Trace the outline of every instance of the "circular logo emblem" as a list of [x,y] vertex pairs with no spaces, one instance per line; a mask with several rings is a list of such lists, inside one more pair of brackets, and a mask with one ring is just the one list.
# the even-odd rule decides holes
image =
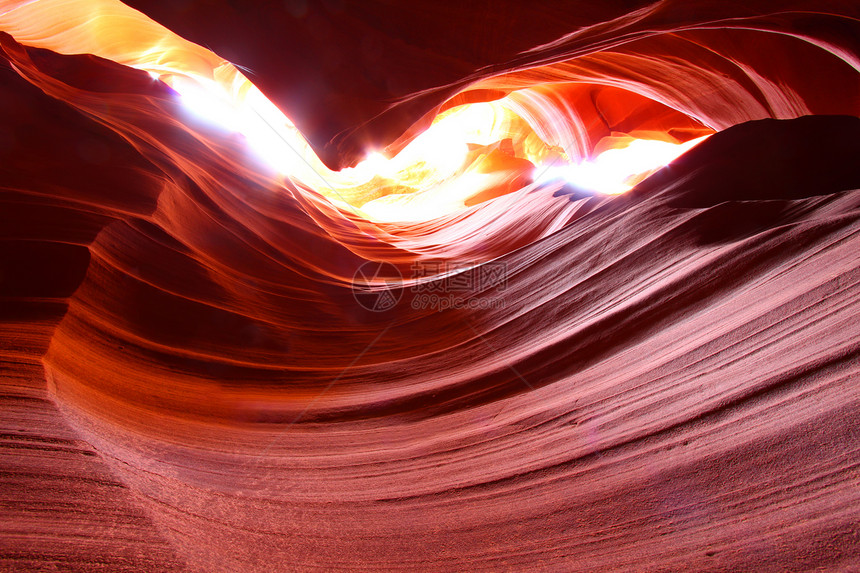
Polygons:
[[352,293],[355,300],[361,307],[374,312],[384,312],[394,307],[403,295],[402,276],[396,266],[388,262],[366,261],[355,272],[352,283]]

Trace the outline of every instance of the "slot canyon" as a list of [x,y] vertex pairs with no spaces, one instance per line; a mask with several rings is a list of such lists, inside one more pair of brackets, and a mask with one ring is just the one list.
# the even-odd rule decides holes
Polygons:
[[450,2],[374,0],[173,0],[0,0],[0,571],[209,572],[350,571],[674,572],[860,571],[860,5],[854,0],[687,0]]

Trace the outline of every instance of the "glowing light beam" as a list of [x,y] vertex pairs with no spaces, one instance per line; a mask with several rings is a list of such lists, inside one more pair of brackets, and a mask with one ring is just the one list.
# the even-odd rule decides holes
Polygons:
[[672,161],[710,136],[704,136],[681,144],[675,144],[662,141],[633,139],[624,147],[607,150],[592,160],[578,163],[535,168],[536,183],[544,183],[561,179],[582,190],[605,195],[615,195],[627,192],[649,175]]

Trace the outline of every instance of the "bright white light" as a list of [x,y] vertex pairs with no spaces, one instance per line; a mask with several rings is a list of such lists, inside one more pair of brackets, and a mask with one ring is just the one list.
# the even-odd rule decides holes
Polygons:
[[630,190],[642,177],[666,165],[708,137],[704,136],[681,144],[652,140],[632,140],[626,147],[607,150],[593,160],[569,165],[542,167],[536,168],[536,182],[547,182],[562,179],[579,188],[596,193],[610,195],[623,193]]
[[340,172],[342,176],[351,178],[359,184],[369,181],[375,176],[391,177],[398,171],[394,162],[378,152],[371,152],[365,160],[359,163],[354,167],[344,169]]
[[505,137],[503,124],[497,120],[497,111],[492,103],[478,103],[460,107],[450,111],[414,139],[395,156],[389,159],[377,152],[370,153],[366,159],[354,167],[342,170],[341,175],[352,179],[358,184],[368,182],[375,176],[379,176],[394,179],[419,191],[435,187],[456,174],[463,166],[469,151],[468,144],[489,145]]
[[[424,220],[449,213],[463,207],[465,199],[500,182],[502,174],[483,174],[464,171],[470,145],[489,145],[510,137],[509,112],[499,102],[473,104],[450,110],[442,115],[432,126],[416,137],[399,153],[390,159],[377,152],[370,153],[366,160],[351,168],[334,173],[325,167],[291,121],[252,84],[231,90],[215,81],[179,75],[160,76],[180,94],[183,105],[194,114],[231,132],[242,134],[248,146],[255,154],[280,173],[321,191],[340,204],[340,192],[358,187],[380,177],[413,190],[409,193],[381,197],[364,204],[361,209],[368,218],[391,221]],[[703,140],[703,137],[681,144],[650,140],[631,140],[626,146],[607,150],[592,160],[576,164],[536,166],[535,183],[562,179],[583,190],[608,195],[624,193],[652,172],[667,164]]]
[[238,131],[240,127],[239,116],[236,109],[222,88],[215,81],[195,80],[182,76],[173,76],[171,83],[171,87],[180,94],[182,105],[192,113],[200,118],[231,131]]
[[254,86],[243,86],[239,94],[232,94],[216,81],[179,75],[174,75],[166,78],[167,83],[179,93],[183,106],[196,116],[231,132],[241,134],[254,154],[278,172],[313,187],[326,186],[326,180],[331,174],[318,159],[292,122]]
[[251,86],[239,97],[230,93],[220,84],[212,80],[176,75],[168,78],[168,82],[180,95],[182,103],[191,113],[226,130],[244,135],[247,145],[263,160],[281,173],[317,187],[322,183],[348,188],[366,183],[377,176],[393,179],[418,190],[434,187],[452,176],[462,167],[468,152],[467,143],[489,144],[500,139],[498,126],[494,124],[495,112],[491,104],[475,104],[454,110],[417,137],[393,158],[389,159],[376,151],[355,167],[332,172],[325,168],[289,119],[255,87]]

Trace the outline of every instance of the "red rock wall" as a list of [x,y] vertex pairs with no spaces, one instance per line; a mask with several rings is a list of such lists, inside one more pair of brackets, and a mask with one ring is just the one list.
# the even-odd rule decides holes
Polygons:
[[[374,224],[333,206],[310,190],[269,178],[238,141],[183,114],[171,92],[145,74],[92,56],[66,56],[22,46],[3,34],[0,142],[0,269],[4,524],[0,530],[0,564],[9,569],[256,571],[357,569],[362,570],[851,570],[858,566],[858,277],[860,176],[852,159],[858,136],[857,15],[853,3],[664,3],[640,6],[480,6],[294,5],[241,10],[233,6],[131,4],[184,35],[251,69],[251,78],[290,113],[330,165],[353,162],[369,143],[397,147],[451,98],[480,99],[530,85],[556,104],[531,108],[537,118],[560,113],[581,130],[583,156],[611,131],[675,133],[682,140],[703,126],[722,131],[625,197],[580,199],[559,184],[506,195],[439,220],[410,224]],[[505,283],[456,289],[441,278],[425,288],[444,288],[475,304],[445,311],[415,308],[424,292],[411,282],[394,291],[400,302],[382,313],[365,309],[353,298],[352,275],[365,260],[389,261],[406,277],[427,261],[504,269]]]

